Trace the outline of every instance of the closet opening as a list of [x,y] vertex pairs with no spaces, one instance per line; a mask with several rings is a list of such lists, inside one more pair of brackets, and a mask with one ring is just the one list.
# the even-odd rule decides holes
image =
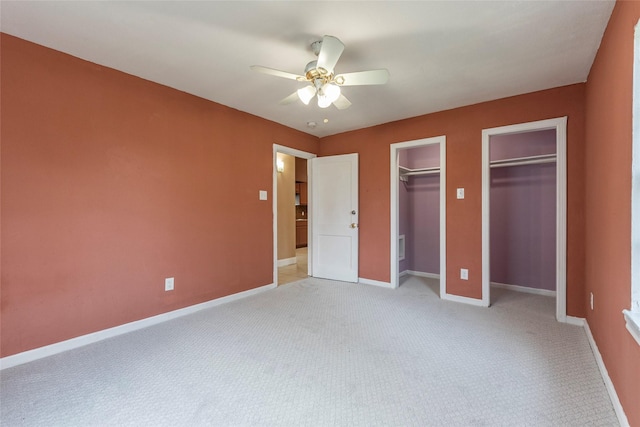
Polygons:
[[395,288],[410,280],[418,280],[433,290],[436,295],[443,296],[445,287],[444,269],[445,261],[445,235],[444,231],[445,217],[445,137],[437,137],[391,145],[391,285]]
[[566,319],[566,152],[565,136],[566,119],[556,119],[545,121],[494,129],[483,132],[483,301],[488,305],[500,302],[502,298],[513,298],[515,294],[505,293],[504,289],[555,298],[555,313],[558,320]]
[[556,176],[555,129],[549,129],[522,133],[494,135],[490,138],[490,284],[493,289],[490,304],[496,303],[502,294],[496,288],[508,289],[554,297],[556,293],[555,273],[556,269],[555,243],[556,239],[555,214],[556,210]]

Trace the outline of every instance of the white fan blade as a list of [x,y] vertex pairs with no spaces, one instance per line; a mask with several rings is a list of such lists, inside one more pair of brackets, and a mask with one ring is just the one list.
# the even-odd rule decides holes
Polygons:
[[321,68],[331,73],[333,73],[334,68],[343,51],[345,46],[340,40],[335,37],[325,35],[323,38],[322,43],[317,62],[317,68]]
[[286,105],[294,102],[299,99],[297,91],[295,91],[290,95],[282,99],[279,103],[281,105]]
[[337,107],[340,111],[341,110],[345,109],[352,105],[350,101],[343,95],[341,94],[337,100],[333,102],[333,105]]
[[289,79],[301,81],[307,81],[306,77],[287,72],[270,68],[264,67],[262,66],[254,65],[249,68],[254,71],[266,74]]
[[370,85],[378,85],[387,83],[389,76],[388,70],[384,69],[375,70],[356,72],[341,74],[334,78],[335,83],[341,86]]

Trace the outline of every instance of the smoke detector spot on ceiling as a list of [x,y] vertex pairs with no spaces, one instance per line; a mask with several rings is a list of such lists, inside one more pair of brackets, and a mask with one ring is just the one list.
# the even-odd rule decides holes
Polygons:
[[316,127],[317,125],[318,124],[314,121],[310,121],[308,122],[307,123],[307,127],[312,128],[312,129]]

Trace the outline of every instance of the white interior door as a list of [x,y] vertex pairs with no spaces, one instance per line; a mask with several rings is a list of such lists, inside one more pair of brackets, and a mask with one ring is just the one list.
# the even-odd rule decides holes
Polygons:
[[344,155],[315,158],[311,160],[311,194],[313,199],[311,220],[313,221],[312,234],[312,250],[313,276],[322,278],[352,282],[358,282],[358,154],[348,154]]

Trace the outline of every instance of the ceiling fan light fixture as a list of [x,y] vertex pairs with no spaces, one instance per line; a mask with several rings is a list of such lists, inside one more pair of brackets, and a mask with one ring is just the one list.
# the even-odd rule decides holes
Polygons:
[[340,87],[334,84],[330,83],[327,83],[322,86],[322,88],[321,92],[329,99],[329,103],[332,103],[337,100],[340,96],[341,92]]
[[322,85],[318,91],[318,106],[321,108],[326,108],[329,106],[339,98],[341,93],[340,87],[334,84],[330,83],[326,83]]
[[299,99],[307,106],[315,95],[318,99],[317,103],[320,108],[327,108],[332,104],[338,109],[342,111],[353,104],[341,93],[341,86],[380,85],[385,84],[389,79],[389,72],[385,69],[362,71],[335,75],[334,71],[337,63],[345,48],[344,44],[337,38],[333,36],[325,35],[322,39],[314,42],[311,46],[317,59],[307,63],[303,75],[296,74],[271,68],[256,65],[249,67],[254,71],[274,76],[308,83],[309,85],[294,92],[280,101],[279,105],[286,105],[294,102]]
[[306,86],[296,91],[298,95],[298,96],[301,101],[306,105],[308,105],[310,101],[316,93],[316,89],[312,86]]
[[332,102],[328,96],[320,94],[318,94],[318,106],[321,108],[326,108],[330,106]]

